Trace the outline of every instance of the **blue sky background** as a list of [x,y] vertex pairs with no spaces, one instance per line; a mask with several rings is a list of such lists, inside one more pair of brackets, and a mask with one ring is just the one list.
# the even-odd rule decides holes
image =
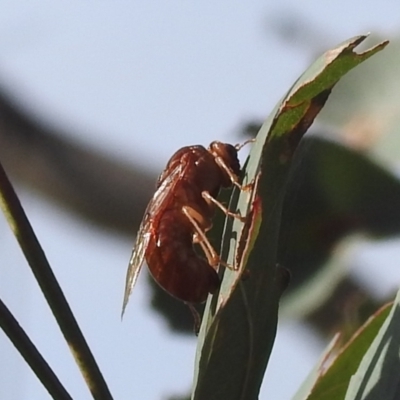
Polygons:
[[[170,155],[178,148],[188,144],[207,144],[215,139],[236,143],[239,124],[253,117],[264,118],[312,59],[316,50],[327,49],[350,37],[371,31],[387,35],[398,33],[400,18],[400,3],[396,1],[283,1],[278,3],[258,1],[239,2],[139,1],[73,1],[67,2],[38,0],[20,1],[2,0],[0,19],[0,77],[2,85],[14,93],[22,104],[45,121],[65,127],[66,131],[81,141],[126,160],[136,159],[158,171],[162,169]],[[24,188],[18,188],[24,206],[59,280],[116,399],[134,399],[153,400],[188,391],[192,377],[196,337],[178,336],[169,332],[161,318],[150,310],[148,303],[149,292],[142,275],[133,294],[123,324],[120,315],[126,269],[133,241],[123,240],[106,232],[97,230]],[[32,337],[76,400],[90,398],[56,325],[4,219],[0,216],[0,295]],[[294,393],[313,365],[324,345],[298,322],[283,322],[280,327],[260,399],[286,400]],[[0,365],[0,399],[47,399],[47,394],[1,331],[0,349],[3,361]],[[310,26],[309,46],[290,47],[278,38],[274,27],[279,19],[292,15],[297,16]]]

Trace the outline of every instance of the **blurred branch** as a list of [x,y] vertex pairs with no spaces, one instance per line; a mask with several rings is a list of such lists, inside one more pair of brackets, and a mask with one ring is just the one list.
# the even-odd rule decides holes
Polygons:
[[94,150],[68,138],[67,133],[57,128],[51,127],[24,111],[5,91],[0,88],[0,156],[7,171],[13,178],[45,195],[62,206],[105,228],[110,228],[122,233],[133,234],[140,223],[143,212],[153,191],[156,174],[135,163],[126,164],[104,154],[100,154]]

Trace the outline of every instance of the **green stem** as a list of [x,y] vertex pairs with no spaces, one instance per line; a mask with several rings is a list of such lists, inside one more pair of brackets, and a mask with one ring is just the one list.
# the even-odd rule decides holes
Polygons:
[[0,162],[0,205],[7,219],[10,226],[14,233],[37,281],[52,311],[69,347],[94,399],[99,400],[111,400],[112,396],[91,352],[52,270],[31,226],[16,194]]
[[40,354],[35,346],[4,303],[0,299],[0,325],[3,330],[22,356],[46,389],[53,398],[59,400],[72,400],[72,398],[58,379],[44,358]]

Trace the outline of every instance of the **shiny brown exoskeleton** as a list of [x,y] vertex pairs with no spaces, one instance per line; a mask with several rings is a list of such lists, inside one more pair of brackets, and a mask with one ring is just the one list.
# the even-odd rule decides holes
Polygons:
[[[158,284],[171,295],[187,303],[200,303],[206,300],[208,294],[216,291],[220,283],[216,270],[221,261],[204,234],[212,227],[212,219],[216,206],[220,208],[228,215],[239,218],[241,217],[229,211],[215,199],[221,187],[228,187],[235,185],[243,189],[239,183],[240,166],[237,154],[239,147],[215,141],[207,149],[200,145],[184,147],[173,155],[157,182],[157,189],[147,208],[137,236],[136,243],[129,264],[123,306],[124,310],[143,263],[145,259],[149,269]],[[207,259],[201,258],[194,250],[193,243],[200,244]]]

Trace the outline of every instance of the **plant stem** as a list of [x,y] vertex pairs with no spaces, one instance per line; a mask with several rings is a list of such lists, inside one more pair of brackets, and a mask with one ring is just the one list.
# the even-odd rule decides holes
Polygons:
[[111,400],[112,396],[71,310],[32,228],[17,196],[0,162],[0,205],[5,215],[10,226],[14,233],[37,281],[48,303],[81,372],[94,399],[99,400]]
[[46,361],[39,352],[35,346],[4,303],[0,299],[0,325],[3,330],[22,356],[46,389],[53,398],[59,400],[72,400],[72,398],[61,383]]

